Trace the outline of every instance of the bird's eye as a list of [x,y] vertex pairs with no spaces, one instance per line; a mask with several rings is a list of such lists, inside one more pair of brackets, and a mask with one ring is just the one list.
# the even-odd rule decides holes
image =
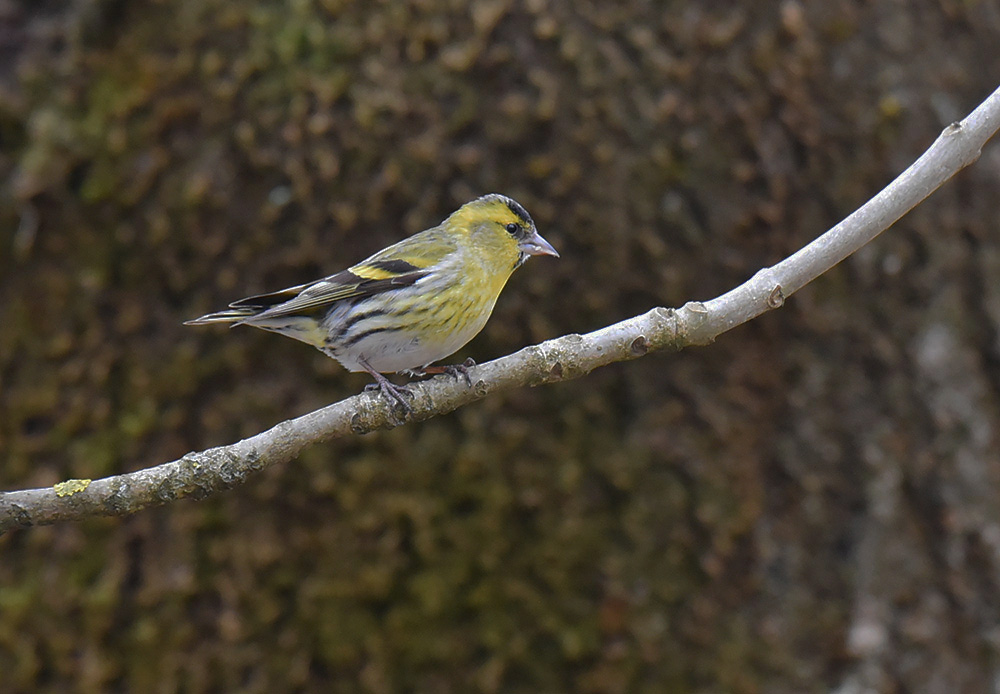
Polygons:
[[508,223],[505,228],[507,232],[513,235],[517,233],[521,230],[521,226],[516,223]]

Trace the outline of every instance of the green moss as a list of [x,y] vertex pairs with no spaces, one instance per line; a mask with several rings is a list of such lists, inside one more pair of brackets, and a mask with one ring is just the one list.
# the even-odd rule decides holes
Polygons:
[[[99,1],[74,20],[24,15],[61,50],[24,46],[0,100],[0,225],[15,231],[29,209],[38,215],[31,243],[0,242],[0,478],[7,489],[122,473],[240,438],[359,390],[366,381],[301,344],[246,329],[196,331],[180,322],[245,295],[311,280],[433,223],[473,195],[495,190],[521,199],[563,256],[557,264],[530,263],[513,278],[486,330],[460,355],[484,360],[558,334],[595,328],[652,306],[714,296],[785,254],[885,181],[906,136],[925,144],[919,96],[895,103],[894,76],[981,95],[993,70],[954,71],[962,55],[993,55],[987,23],[952,7],[946,24],[982,27],[929,45],[904,61],[848,43],[861,12],[849,3],[782,6],[783,17],[749,7],[720,12],[690,3],[369,3],[206,0],[135,6]],[[27,530],[0,538],[0,679],[11,691],[343,691],[540,692],[819,691],[839,681],[856,589],[852,571],[878,457],[900,462],[889,478],[906,478],[904,507],[923,524],[909,548],[951,537],[935,518],[967,518],[946,461],[959,458],[934,434],[947,425],[924,409],[929,385],[910,357],[910,338],[945,294],[935,281],[974,257],[981,284],[947,307],[974,357],[955,359],[987,385],[992,245],[979,220],[995,218],[988,195],[944,199],[934,219],[918,218],[893,253],[919,269],[896,295],[876,264],[844,267],[802,297],[804,311],[777,314],[705,349],[603,369],[576,383],[509,393],[419,425],[321,446],[227,494],[111,520]],[[947,623],[963,644],[939,659],[904,649],[900,662],[961,663],[990,672],[987,643],[958,618]],[[952,586],[956,572],[982,578],[973,539],[967,565],[930,568],[901,594],[920,604],[925,586]],[[990,614],[990,581],[984,578],[950,602],[960,614]],[[925,489],[948,489],[940,513],[924,513]],[[993,413],[996,399],[987,393],[973,410]],[[859,306],[894,319],[866,321]],[[868,440],[880,421],[892,435]],[[900,673],[897,690],[920,688]],[[966,236],[940,232],[955,220]],[[886,65],[857,75],[849,65]]]

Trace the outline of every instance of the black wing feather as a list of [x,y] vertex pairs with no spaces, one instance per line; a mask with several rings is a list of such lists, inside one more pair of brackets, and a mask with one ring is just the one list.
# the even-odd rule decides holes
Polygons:
[[425,271],[409,272],[389,278],[379,279],[367,279],[360,277],[349,270],[346,270],[316,282],[271,293],[245,298],[233,303],[230,307],[236,309],[251,309],[257,311],[247,322],[290,315],[307,315],[342,300],[360,298],[374,295],[411,285],[429,273]]

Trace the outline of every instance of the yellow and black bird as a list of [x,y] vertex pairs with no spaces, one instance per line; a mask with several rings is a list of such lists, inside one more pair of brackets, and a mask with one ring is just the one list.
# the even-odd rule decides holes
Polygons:
[[383,393],[409,411],[409,403],[404,399],[405,387],[392,384],[382,373],[434,373],[463,367],[429,367],[433,363],[450,355],[469,342],[485,325],[501,292],[510,276],[530,255],[560,255],[537,231],[529,213],[512,198],[492,193],[465,204],[437,226],[418,233],[387,248],[348,269],[313,282],[233,302],[228,309],[188,321],[188,325],[219,323],[246,325],[276,332],[315,346],[353,372],[366,371],[374,377]]

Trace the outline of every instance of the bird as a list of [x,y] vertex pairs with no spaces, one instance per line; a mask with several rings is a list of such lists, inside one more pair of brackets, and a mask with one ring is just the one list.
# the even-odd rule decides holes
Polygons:
[[539,234],[531,217],[522,205],[506,195],[491,193],[464,204],[441,223],[395,243],[347,269],[315,281],[234,301],[227,309],[186,321],[185,325],[225,324],[246,325],[284,335],[314,346],[352,372],[368,372],[376,381],[368,388],[380,390],[391,405],[397,404],[407,413],[413,409],[404,396],[413,394],[407,386],[394,385],[384,374],[396,372],[411,377],[445,372],[468,377],[468,365],[431,366],[462,348],[482,330],[511,274],[531,256],[560,256],[554,247]]

